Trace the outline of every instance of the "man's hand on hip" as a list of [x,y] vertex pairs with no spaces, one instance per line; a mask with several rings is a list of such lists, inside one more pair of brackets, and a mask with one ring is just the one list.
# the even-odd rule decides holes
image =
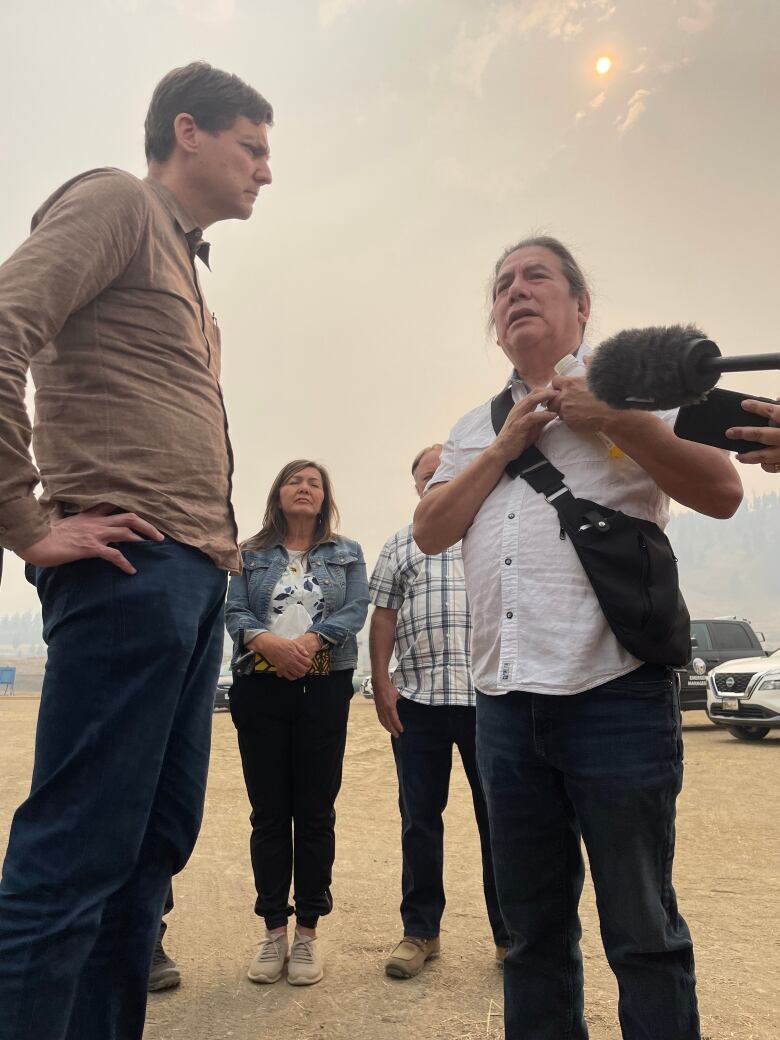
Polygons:
[[50,567],[90,558],[102,558],[129,575],[135,574],[136,570],[119,550],[113,547],[114,543],[141,541],[147,539],[161,542],[165,536],[151,524],[132,513],[117,513],[114,506],[102,504],[77,514],[53,519],[49,535],[16,553],[26,562],[38,567]]
[[399,737],[403,732],[403,727],[399,718],[397,705],[400,698],[400,694],[390,681],[389,676],[374,679],[372,676],[372,686],[375,706],[378,718],[382,726],[394,737]]

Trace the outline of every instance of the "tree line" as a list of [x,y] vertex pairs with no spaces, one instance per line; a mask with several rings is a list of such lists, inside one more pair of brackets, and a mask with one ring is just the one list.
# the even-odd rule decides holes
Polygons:
[[[682,513],[673,517],[667,530],[679,562],[681,584],[692,615],[697,617],[730,616],[746,617],[765,633],[769,642],[780,647],[780,553],[777,548],[780,537],[780,494],[773,492],[744,503],[734,518],[728,521],[719,521],[693,513]],[[40,612],[30,611],[0,616],[0,646],[15,652],[22,647],[44,651]]]
[[768,642],[774,647],[780,646],[780,554],[777,549],[780,536],[780,494],[773,492],[744,503],[734,518],[727,521],[715,520],[691,512],[674,516],[667,531],[677,556],[682,588],[693,617],[736,616],[749,619],[756,628],[764,631]]
[[45,652],[42,634],[42,622],[40,613],[29,610],[25,612],[6,615],[0,615],[0,647],[9,649],[14,653],[23,647],[27,648],[31,651]]

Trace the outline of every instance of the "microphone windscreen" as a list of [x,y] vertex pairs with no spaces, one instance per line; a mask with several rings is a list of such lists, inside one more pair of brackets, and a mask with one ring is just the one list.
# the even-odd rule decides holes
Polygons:
[[[594,396],[615,409],[663,410],[700,402],[704,397],[704,393],[692,390],[686,381],[683,363],[691,348],[697,341],[706,340],[704,333],[692,325],[673,325],[623,330],[605,341],[596,349],[587,367],[587,382]],[[713,375],[710,390],[717,380],[717,375]]]

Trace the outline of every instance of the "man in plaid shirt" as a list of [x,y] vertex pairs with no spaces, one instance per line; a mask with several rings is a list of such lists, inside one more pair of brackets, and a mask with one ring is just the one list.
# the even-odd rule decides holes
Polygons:
[[[445,905],[443,881],[443,812],[447,804],[453,746],[457,746],[471,789],[482,852],[483,884],[489,921],[496,946],[496,959],[501,964],[510,941],[497,902],[491,854],[487,811],[475,760],[475,693],[470,674],[470,622],[466,596],[460,543],[440,554],[427,556],[416,547],[410,524],[390,538],[381,551],[370,582],[370,598],[375,607],[370,626],[370,646],[374,699],[379,721],[391,735],[399,785],[399,805],[402,822],[402,903],[403,938],[384,965],[387,975],[406,979],[418,974],[427,960],[438,955],[440,924]],[[442,444],[423,449],[411,464],[414,483],[420,497],[439,464]],[[388,670],[394,652],[397,665],[391,677]]]

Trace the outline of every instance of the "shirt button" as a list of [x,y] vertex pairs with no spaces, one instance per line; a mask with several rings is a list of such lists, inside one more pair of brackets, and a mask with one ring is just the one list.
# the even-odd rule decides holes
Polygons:
[[508,619],[512,619],[513,617],[513,613],[512,611],[508,611],[506,614],[506,616]]
[[512,562],[511,558],[507,557],[505,560],[505,563],[507,566],[511,564]]
[[511,512],[513,513],[508,514],[508,519],[510,519],[510,520],[515,518],[515,513]]

